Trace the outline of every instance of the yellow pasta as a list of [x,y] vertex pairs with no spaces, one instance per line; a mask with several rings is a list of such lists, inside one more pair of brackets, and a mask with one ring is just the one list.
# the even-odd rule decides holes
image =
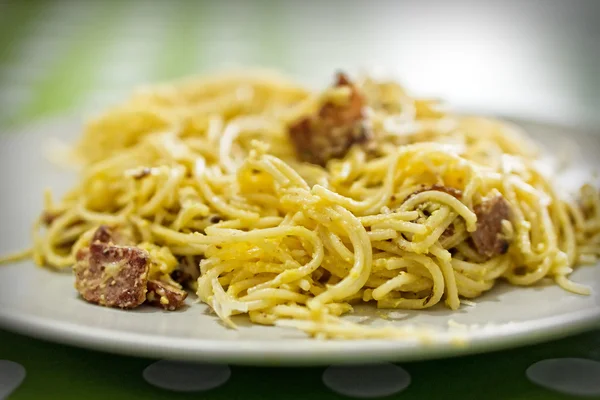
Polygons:
[[[314,92],[273,73],[245,72],[190,80],[145,89],[88,124],[72,155],[83,164],[79,182],[57,205],[48,196],[45,213],[56,215],[45,227],[42,219],[36,224],[33,251],[22,254],[51,269],[69,268],[75,263],[77,250],[88,245],[94,230],[102,224],[130,231],[154,262],[149,275],[172,282],[170,275],[182,264],[196,269],[197,282],[190,282],[201,301],[209,305],[221,319],[234,328],[233,315],[246,313],[254,323],[295,327],[320,338],[403,338],[412,335],[411,328],[366,328],[343,320],[342,315],[352,311],[352,303],[371,302],[382,308],[426,309],[441,302],[453,309],[491,289],[499,278],[520,286],[531,286],[548,277],[572,293],[588,294],[588,288],[567,279],[577,264],[595,262],[600,255],[600,197],[595,189],[585,185],[578,204],[559,198],[551,183],[536,169],[537,149],[516,127],[493,119],[453,115],[436,101],[411,97],[399,84],[363,78],[354,85],[364,98],[364,120],[372,134],[368,146],[356,144],[344,154],[321,165],[300,162],[289,134],[291,124],[316,113],[325,104],[347,104],[352,92],[340,87]],[[481,222],[478,206],[500,195],[511,209],[502,226],[508,247],[501,254],[485,255],[478,251],[472,239]]]

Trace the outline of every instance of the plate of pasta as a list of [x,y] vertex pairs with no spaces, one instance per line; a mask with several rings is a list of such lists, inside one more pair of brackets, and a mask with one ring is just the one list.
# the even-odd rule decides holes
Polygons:
[[0,279],[0,327],[51,340],[118,353],[197,360],[259,364],[313,364],[339,362],[424,359],[492,350],[557,338],[598,326],[600,319],[600,197],[595,172],[600,136],[581,129],[459,113],[437,99],[416,97],[395,81],[337,73],[329,86],[312,90],[272,71],[238,71],[140,88],[122,103],[83,123],[69,118],[41,123],[1,136],[3,198]]

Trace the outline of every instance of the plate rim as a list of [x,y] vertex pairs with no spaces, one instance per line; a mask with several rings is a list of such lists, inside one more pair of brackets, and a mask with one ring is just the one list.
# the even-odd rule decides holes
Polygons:
[[588,308],[565,316],[561,315],[509,324],[500,324],[492,330],[478,329],[464,335],[464,345],[458,345],[446,340],[417,345],[405,340],[382,340],[374,339],[352,340],[321,340],[308,338],[288,339],[270,342],[265,346],[266,340],[221,340],[194,338],[178,338],[170,340],[163,336],[121,331],[116,332],[110,329],[93,327],[36,316],[25,316],[0,309],[0,327],[16,333],[43,340],[99,351],[128,356],[249,365],[321,366],[336,363],[362,363],[419,361],[484,353],[535,344],[571,336],[600,327],[600,308]]

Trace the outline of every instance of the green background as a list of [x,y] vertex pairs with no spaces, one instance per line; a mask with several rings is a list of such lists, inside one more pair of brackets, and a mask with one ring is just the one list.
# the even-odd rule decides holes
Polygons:
[[[47,343],[0,331],[0,359],[8,359],[22,364],[27,369],[27,377],[21,387],[15,391],[10,400],[23,400],[49,398],[102,400],[153,399],[205,399],[224,400],[269,399],[299,399],[330,400],[347,398],[329,391],[321,382],[322,368],[257,368],[232,366],[232,376],[225,385],[207,392],[187,394],[165,391],[149,385],[142,379],[142,370],[154,360],[116,356]],[[593,332],[567,339],[536,346],[461,358],[401,364],[411,375],[412,382],[407,389],[389,399],[450,399],[459,398],[465,400],[545,399],[552,400],[577,398],[540,388],[529,381],[525,375],[525,370],[535,362],[550,358],[575,357],[588,358],[600,360],[600,332]]]
[[0,124],[26,123],[36,118],[65,113],[87,115],[121,99],[136,85],[228,68],[255,66],[279,69],[311,85],[325,85],[337,69],[383,72],[399,79],[415,92],[443,97],[459,107],[565,123],[597,126],[600,121],[600,45],[599,2],[594,0],[421,0],[307,0],[303,1],[239,0],[206,1],[196,0],[0,0]]

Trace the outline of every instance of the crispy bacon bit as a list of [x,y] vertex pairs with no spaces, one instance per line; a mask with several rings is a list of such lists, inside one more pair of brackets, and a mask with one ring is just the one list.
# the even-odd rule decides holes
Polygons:
[[[159,306],[167,310],[176,310],[182,306],[187,296],[187,292],[162,282],[148,279],[151,260],[147,251],[131,245],[133,241],[125,232],[103,225],[96,230],[93,236],[91,245],[78,251],[74,268],[76,278],[75,287],[84,299],[89,302],[109,307],[116,307],[126,309],[135,308],[146,301],[152,305]],[[181,273],[187,277],[194,278],[191,267],[185,265]]]
[[510,221],[511,211],[510,206],[503,196],[499,195],[495,197],[487,200],[476,206],[474,210],[477,217],[477,227],[476,231],[472,233],[473,242],[478,253],[490,257],[507,253],[510,242],[503,236],[502,225],[502,221],[506,220]]
[[406,200],[407,200],[416,195],[423,192],[430,191],[438,191],[446,193],[451,195],[456,198],[460,200],[462,197],[462,191],[458,189],[437,184],[429,186],[425,186],[409,195]]
[[183,306],[185,300],[187,296],[187,292],[159,281],[154,280],[150,280],[147,285],[148,291],[146,296],[148,304],[164,308],[166,310],[173,311]]
[[114,233],[111,228],[105,225],[101,225],[103,226],[98,227],[92,238],[92,243],[99,242],[107,244],[110,243],[115,243],[115,240],[113,238]]
[[133,240],[126,234],[122,231],[110,227],[105,225],[100,225],[96,231],[92,239],[92,243],[97,242],[108,244],[118,245],[125,246],[125,245],[129,246],[134,244]]
[[371,133],[364,124],[363,115],[364,98],[355,87],[343,73],[338,73],[335,87],[348,86],[351,91],[349,103],[344,105],[335,104],[331,102],[324,104],[316,115],[302,119],[294,124],[289,128],[289,134],[296,148],[299,158],[304,161],[324,166],[329,159],[342,157],[346,154],[353,144],[368,142],[371,138]]
[[[98,240],[91,244],[89,248],[81,249],[77,255],[77,262],[74,267],[76,279],[75,286],[78,291],[86,301],[104,306],[128,309],[141,305],[146,299],[147,284],[150,258],[147,252],[141,249],[134,247],[111,245]],[[104,231],[97,235],[105,240]]]

